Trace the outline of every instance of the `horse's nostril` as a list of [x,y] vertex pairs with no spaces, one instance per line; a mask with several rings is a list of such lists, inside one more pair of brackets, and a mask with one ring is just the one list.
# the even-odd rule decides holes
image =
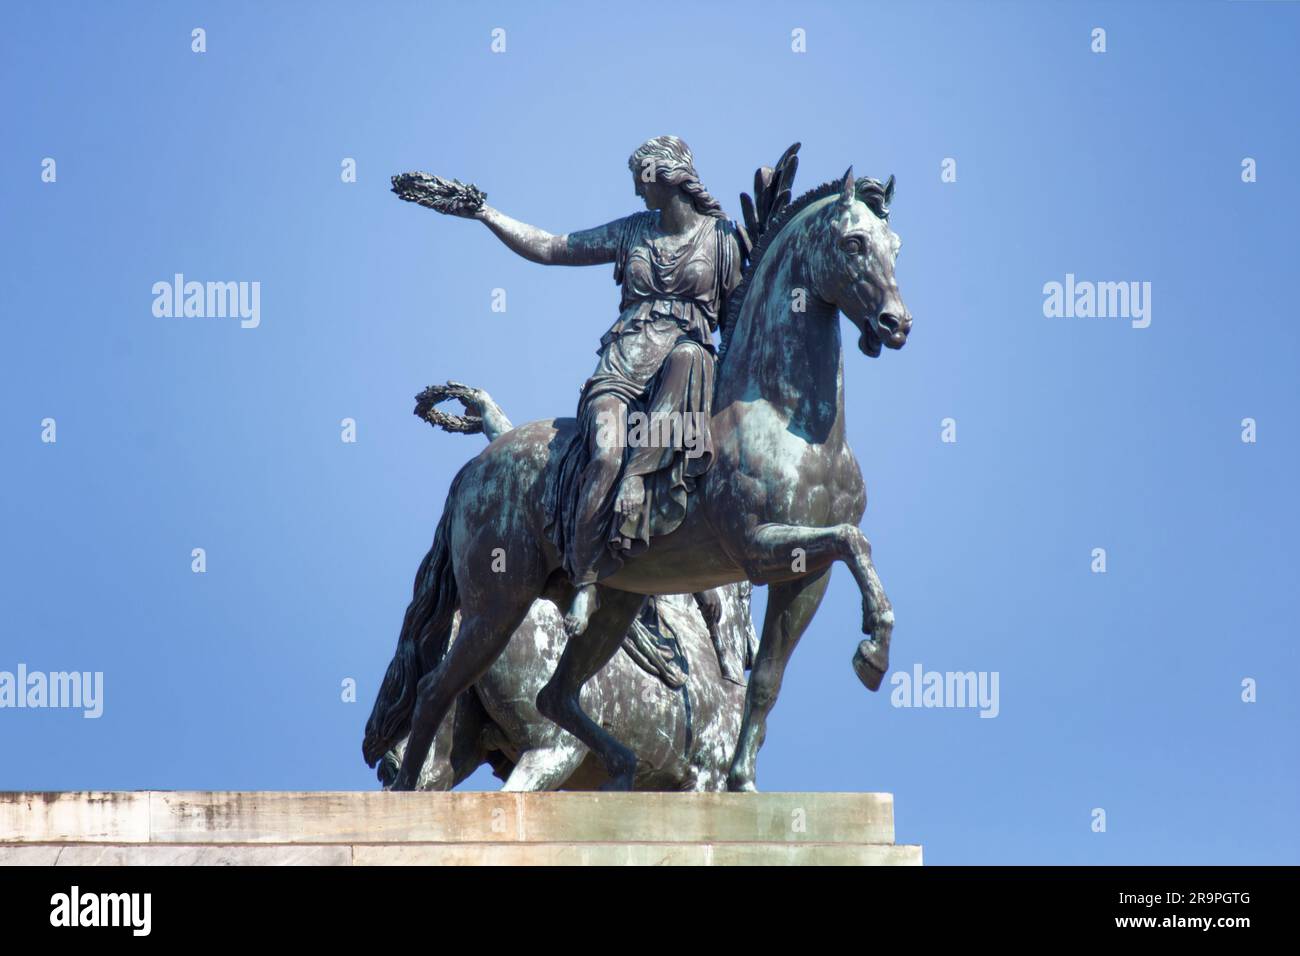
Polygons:
[[891,334],[897,334],[902,326],[900,319],[895,315],[891,313],[881,313],[879,320],[879,324]]

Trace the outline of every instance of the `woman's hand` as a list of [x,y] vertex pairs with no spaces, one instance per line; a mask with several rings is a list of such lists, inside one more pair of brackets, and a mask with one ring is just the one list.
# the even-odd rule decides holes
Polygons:
[[487,195],[475,185],[422,172],[402,173],[392,177],[392,191],[404,200],[416,203],[444,214],[467,218],[480,218]]

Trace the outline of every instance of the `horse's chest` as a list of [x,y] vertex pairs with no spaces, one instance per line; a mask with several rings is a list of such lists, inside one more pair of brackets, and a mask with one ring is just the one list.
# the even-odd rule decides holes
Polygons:
[[776,418],[743,423],[720,443],[718,460],[714,467],[726,474],[728,508],[743,509],[750,523],[773,523],[821,526],[843,523],[858,523],[865,508],[865,488],[858,464],[843,441],[812,442]]

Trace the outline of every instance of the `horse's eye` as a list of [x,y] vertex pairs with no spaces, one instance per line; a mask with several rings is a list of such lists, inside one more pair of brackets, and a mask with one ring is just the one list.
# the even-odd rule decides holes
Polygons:
[[843,242],[842,247],[846,254],[853,256],[861,255],[863,247],[861,240],[855,237],[850,237]]

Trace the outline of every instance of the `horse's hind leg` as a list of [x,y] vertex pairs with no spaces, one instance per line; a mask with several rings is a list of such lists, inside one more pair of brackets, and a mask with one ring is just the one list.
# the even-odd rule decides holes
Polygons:
[[765,738],[767,718],[778,697],[787,663],[801,636],[819,607],[829,581],[830,571],[829,567],[820,573],[770,586],[759,650],[750,674],[745,700],[744,715],[728,779],[728,790],[754,790],[757,754]]
[[645,596],[601,587],[598,607],[583,633],[569,640],[554,674],[536,698],[539,711],[588,746],[602,760],[611,780],[606,789],[630,790],[635,781],[636,755],[582,711],[579,695],[584,684],[611,660],[620,648],[627,631],[645,601]]
[[[482,737],[490,719],[472,689],[461,694],[449,715],[439,727],[432,746],[419,775],[416,788],[423,791],[449,791],[466,779],[488,759]],[[399,772],[406,748],[406,739],[402,739],[385,755],[379,766],[379,777],[388,789]]]
[[[489,760],[484,736],[493,724],[472,686],[458,697],[435,741],[433,749],[422,770],[418,784],[419,790],[450,790],[464,781],[480,766]],[[453,731],[446,740],[445,753],[440,753],[443,733],[449,724]],[[434,767],[430,767],[436,755],[442,758]]]
[[437,667],[419,679],[410,732],[400,769],[391,790],[413,790],[435,737],[449,709],[463,691],[479,680],[506,647],[532,603],[533,594],[520,592],[513,597],[494,595],[499,605],[472,614],[462,607],[462,619],[457,637]]

